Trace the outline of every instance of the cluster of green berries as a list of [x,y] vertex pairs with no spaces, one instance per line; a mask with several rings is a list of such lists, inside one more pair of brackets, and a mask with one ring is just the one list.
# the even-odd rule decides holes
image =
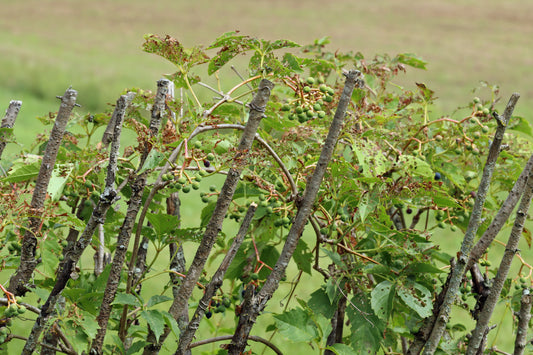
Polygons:
[[518,280],[519,282],[520,283],[515,283],[514,287],[516,290],[529,288],[529,286],[527,284],[527,280],[526,278],[521,276]]
[[480,99],[481,98],[475,97],[473,100],[473,107],[475,111],[474,114],[476,116],[488,116],[490,113],[490,109],[484,106]]
[[[222,140],[217,142],[213,148],[213,150],[215,153],[220,155],[225,153],[228,152],[233,145],[230,141],[229,141],[225,139]],[[209,168],[211,162],[215,159],[215,155],[213,152],[209,152],[206,156],[205,154],[204,165]],[[198,150],[202,150],[205,148],[201,141],[196,140],[193,144],[192,142],[192,147]]]
[[[446,228],[447,224],[450,224],[450,230],[453,232],[457,231],[457,228],[455,224],[461,225],[468,221],[469,215],[467,211],[461,208],[457,208],[455,209],[451,209],[446,212],[443,210],[437,210],[435,216],[437,222],[437,226],[442,229]],[[474,203],[473,199],[471,199],[467,202],[469,205]]]
[[228,309],[230,308],[233,302],[233,301],[237,301],[240,299],[238,295],[233,293],[232,298],[230,298],[226,296],[220,297],[216,300],[212,300],[209,306],[209,308],[205,315],[208,319],[212,317],[213,313],[223,313]]
[[333,101],[333,96],[335,93],[334,89],[323,83],[317,88],[312,86],[316,83],[314,77],[309,77],[305,82],[302,90],[304,94],[303,100],[296,100],[291,104],[285,104],[281,106],[281,111],[289,112],[288,117],[289,120],[298,120],[301,124],[315,118],[323,118],[326,116],[325,107],[326,103],[329,103]]
[[282,202],[275,198],[268,199],[264,194],[260,194],[259,197],[260,202],[259,203],[259,207],[265,208],[266,215],[274,215],[278,217],[274,221],[274,227],[282,227],[289,228],[292,222],[290,217],[286,215],[283,215],[283,211],[281,208]]
[[[244,214],[246,212],[247,208],[246,206],[240,205],[235,204],[235,205],[232,212],[228,214],[228,215],[230,219],[234,219],[237,222],[239,222],[241,218]],[[251,203],[251,201],[248,201],[247,203],[248,207]]]
[[8,335],[8,328],[6,327],[1,327],[0,330],[0,344],[4,343],[5,342]]
[[24,313],[27,311],[26,307],[17,303],[13,303],[11,304],[5,308],[2,318],[10,318],[15,317]]
[[492,264],[490,260],[486,259],[480,259],[479,261],[479,265],[483,267],[490,267]]
[[[8,335],[8,329],[7,327],[12,325],[12,317],[16,317],[22,315],[27,311],[26,307],[17,303],[10,303],[4,310],[2,317],[0,318],[0,322],[3,326],[0,329],[0,344],[5,342]],[[17,302],[19,302],[20,297],[16,296]]]
[[462,285],[459,289],[459,291],[461,295],[461,300],[464,302],[466,302],[468,298],[469,295],[472,295],[472,286],[469,284],[465,284],[467,285]]
[[177,172],[171,172],[163,174],[162,181],[169,182],[168,187],[173,188],[177,190],[181,190],[182,192],[187,193],[191,191],[191,188],[195,190],[199,189],[202,178],[209,174],[208,172],[202,169],[198,171],[198,175],[196,175],[189,179],[185,176],[178,177]]

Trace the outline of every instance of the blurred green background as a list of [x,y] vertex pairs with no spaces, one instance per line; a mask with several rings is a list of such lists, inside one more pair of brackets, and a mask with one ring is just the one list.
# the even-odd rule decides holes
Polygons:
[[[435,114],[451,113],[453,109],[468,102],[475,96],[483,96],[488,92],[472,93],[482,80],[500,86],[502,99],[498,108],[502,110],[511,93],[517,91],[522,95],[514,114],[530,118],[533,111],[533,87],[530,82],[533,77],[533,23],[531,19],[533,4],[532,0],[486,1],[386,0],[366,1],[338,0],[333,2],[284,0],[255,1],[169,0],[142,1],[138,0],[92,1],[58,0],[0,0],[2,13],[0,20],[0,107],[6,108],[11,99],[23,100],[23,105],[14,131],[19,143],[27,147],[44,128],[34,117],[57,110],[59,102],[54,96],[61,95],[70,84],[79,92],[78,101],[83,107],[78,112],[102,110],[115,101],[122,90],[130,87],[155,88],[155,82],[163,74],[175,71],[171,64],[161,58],[142,52],[143,35],[147,33],[168,34],[178,39],[187,47],[200,44],[207,45],[224,32],[239,30],[243,34],[270,39],[289,39],[305,45],[325,36],[330,36],[329,50],[360,51],[367,59],[379,54],[415,53],[429,62],[427,71],[410,69],[399,77],[400,84],[413,88],[415,82],[423,82],[440,97],[435,108]],[[447,250],[457,250],[461,238],[442,238]],[[3,158],[9,160],[20,150],[12,146]],[[303,295],[313,290],[312,284],[305,283]],[[197,208],[184,212],[194,218]]]

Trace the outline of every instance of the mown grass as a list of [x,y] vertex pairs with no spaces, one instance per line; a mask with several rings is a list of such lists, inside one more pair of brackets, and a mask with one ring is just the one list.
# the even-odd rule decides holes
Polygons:
[[[502,108],[513,90],[523,94],[515,114],[530,118],[533,111],[533,87],[529,84],[533,73],[533,45],[533,25],[530,20],[533,3],[527,0],[508,2],[489,0],[482,2],[472,0],[458,1],[415,0],[408,2],[385,0],[378,2],[360,2],[340,0],[331,5],[319,0],[251,2],[240,0],[216,2],[207,0],[187,1],[164,0],[156,2],[133,0],[75,2],[68,0],[43,1],[26,0],[2,4],[5,15],[0,21],[0,106],[5,108],[11,99],[22,99],[23,105],[15,130],[19,143],[27,147],[44,128],[34,117],[58,109],[58,96],[70,85],[79,91],[80,112],[101,110],[114,101],[125,87],[153,88],[161,74],[173,72],[172,65],[159,58],[142,52],[140,48],[144,33],[170,34],[188,46],[209,43],[222,33],[233,30],[269,39],[286,38],[305,44],[324,36],[331,36],[330,50],[359,51],[369,58],[380,53],[415,52],[429,62],[427,71],[409,70],[398,82],[412,88],[415,82],[425,82],[440,98],[435,107],[435,115],[447,113],[477,96],[487,95],[472,92],[481,80],[501,86]],[[441,233],[435,237],[452,255],[457,249],[461,235]],[[193,202],[192,207],[183,211],[185,219],[193,221],[200,206]],[[10,160],[19,149],[9,145],[3,159]],[[314,283],[308,279],[301,287],[308,288],[302,294],[309,294]],[[285,350],[301,354],[299,346]],[[513,337],[505,336],[507,350]],[[510,332],[510,321],[506,326]]]

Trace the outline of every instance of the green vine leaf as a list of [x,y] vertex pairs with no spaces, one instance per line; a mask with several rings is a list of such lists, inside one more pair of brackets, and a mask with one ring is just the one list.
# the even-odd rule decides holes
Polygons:
[[386,280],[380,283],[372,290],[371,295],[371,305],[374,312],[379,318],[385,321],[388,319],[392,310],[393,298],[395,293],[394,288],[395,285],[391,282]]
[[397,292],[400,297],[405,304],[416,312],[422,318],[430,317],[433,304],[432,303],[432,298],[431,293],[428,289],[423,286],[419,284],[414,282],[403,284],[399,284],[397,288]]
[[140,312],[140,314],[142,319],[146,320],[151,329],[154,333],[157,340],[158,340],[162,333],[163,334],[166,321],[161,311],[157,310],[144,310]]
[[332,351],[333,352],[337,355],[358,355],[359,353],[357,352],[352,348],[345,344],[340,343],[336,343],[336,344],[327,347],[327,349]]
[[309,342],[316,338],[318,334],[316,327],[312,322],[309,314],[300,308],[296,308],[284,313],[274,315],[275,323],[276,327],[284,337],[293,342]]
[[397,62],[408,65],[415,68],[420,69],[427,70],[426,66],[428,62],[419,57],[412,53],[405,53],[401,54],[398,54],[395,59]]
[[144,35],[145,42],[142,47],[145,52],[156,54],[168,60],[177,66],[184,68],[185,73],[194,66],[208,62],[209,58],[200,47],[194,47],[190,49],[185,49],[178,40],[175,39],[168,35],[163,38],[153,34]]

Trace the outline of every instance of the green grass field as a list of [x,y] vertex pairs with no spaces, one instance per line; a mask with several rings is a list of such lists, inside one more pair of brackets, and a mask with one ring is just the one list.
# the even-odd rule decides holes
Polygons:
[[[405,1],[384,0],[371,2],[340,0],[331,3],[315,0],[303,2],[296,0],[252,2],[242,0],[219,2],[204,0],[191,1],[177,0],[147,1],[133,0],[125,1],[21,0],[2,2],[3,15],[0,21],[0,106],[6,108],[10,99],[21,99],[23,104],[15,130],[18,141],[26,147],[43,128],[34,116],[57,110],[59,102],[54,96],[61,95],[70,84],[79,91],[78,101],[83,107],[79,112],[102,110],[109,103],[113,103],[124,88],[131,87],[154,88],[156,79],[174,70],[172,65],[160,58],[143,52],[140,48],[146,33],[169,34],[189,46],[200,44],[207,45],[224,32],[238,30],[245,34],[271,39],[283,38],[306,44],[325,36],[331,37],[330,50],[359,51],[369,58],[376,54],[409,52],[417,54],[429,62],[428,71],[410,70],[399,79],[402,86],[413,87],[415,82],[422,82],[435,91],[440,99],[436,107],[438,114],[450,113],[454,108],[471,100],[473,96],[483,96],[488,92],[472,93],[482,80],[500,86],[502,99],[500,111],[512,92],[520,92],[522,96],[514,114],[533,120],[533,88],[530,83],[533,73],[533,24],[531,20],[533,2],[526,0],[503,2],[495,0],[477,1],[472,0],[458,1],[419,0]],[[461,239],[442,236],[444,248],[456,251]],[[301,294],[308,295],[313,289],[309,278],[300,289]],[[285,344],[284,351],[302,354],[303,349]],[[7,160],[19,149],[12,146],[4,154]],[[217,324],[213,318],[213,329],[229,326]],[[191,209],[189,218],[194,218],[196,212]],[[217,348],[206,346],[205,351]]]

